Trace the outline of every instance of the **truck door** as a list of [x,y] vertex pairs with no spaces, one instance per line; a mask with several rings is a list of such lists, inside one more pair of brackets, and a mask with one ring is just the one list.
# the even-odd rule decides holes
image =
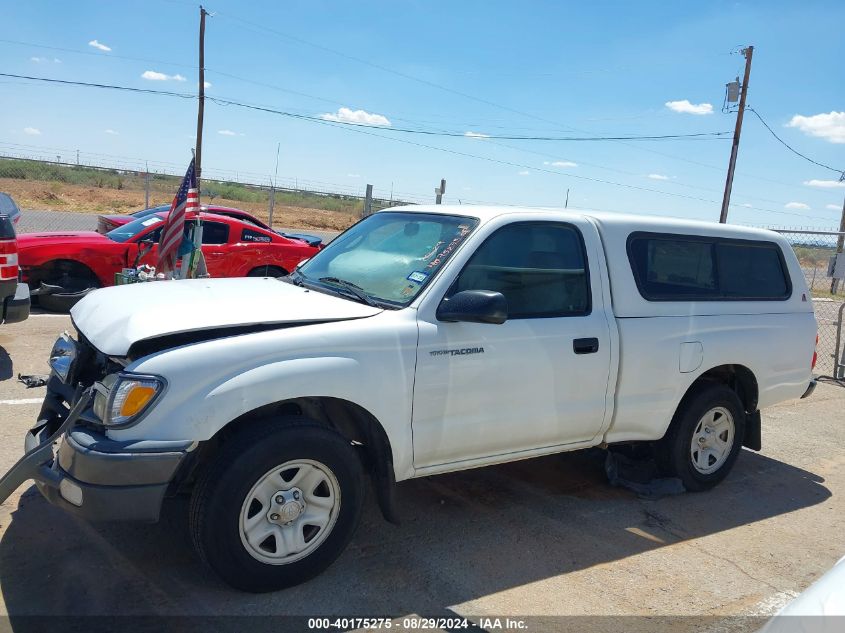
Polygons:
[[600,275],[591,273],[585,234],[596,248],[597,230],[590,224],[538,221],[522,221],[504,225],[491,234],[465,263],[444,297],[472,288],[502,292],[508,301],[508,319],[502,325],[438,321],[435,314],[442,296],[420,305],[419,339],[412,419],[415,469],[591,440],[602,429],[611,358],[609,326],[603,308]]

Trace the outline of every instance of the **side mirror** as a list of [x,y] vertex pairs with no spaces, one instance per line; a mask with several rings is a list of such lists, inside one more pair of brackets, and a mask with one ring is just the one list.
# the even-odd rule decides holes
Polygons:
[[439,306],[436,314],[437,320],[449,322],[466,322],[496,324],[503,324],[508,319],[508,307],[506,299],[502,293],[486,290],[466,290],[457,293],[450,298],[444,299]]

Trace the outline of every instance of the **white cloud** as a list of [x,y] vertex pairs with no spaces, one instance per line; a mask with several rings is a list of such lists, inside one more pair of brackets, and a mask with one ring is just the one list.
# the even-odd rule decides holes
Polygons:
[[745,208],[753,208],[753,205],[752,205],[748,203],[744,203],[740,205]]
[[841,144],[845,143],[845,111],[840,112],[832,111],[829,113],[822,113],[810,116],[797,115],[793,116],[787,126],[797,128],[806,134],[816,137],[822,138],[832,143],[836,143]]
[[62,62],[62,60],[58,58],[53,58],[53,62],[59,64],[63,63]]
[[335,113],[326,113],[319,115],[322,120],[373,126],[390,126],[392,125],[389,119],[383,115],[374,113],[370,113],[363,110],[356,110],[354,111],[349,108],[342,107]]
[[684,113],[698,115],[705,115],[713,113],[713,106],[709,103],[704,103],[694,104],[685,99],[683,100],[666,102],[665,106],[674,111],[680,113]]
[[347,177],[352,178],[359,178],[361,177],[360,174],[354,173],[349,173],[348,172]]
[[99,41],[95,39],[90,41],[89,41],[88,45],[102,51],[108,52],[112,50],[109,46],[99,42]]
[[30,61],[37,63],[41,63],[47,61],[47,59],[42,57],[32,57],[31,56]]
[[544,161],[544,166],[561,167],[563,168],[568,167],[578,167],[577,163],[570,161],[563,161],[557,160],[559,161]]
[[647,178],[654,180],[656,180],[665,181],[670,179],[670,177],[666,175],[662,174],[655,173],[651,173],[647,175]]
[[236,136],[239,135],[235,132],[231,130],[226,129],[218,130],[218,134],[226,136]]
[[108,129],[104,130],[104,133],[111,135],[116,135],[120,134],[116,131],[112,129]]
[[465,137],[472,138],[488,138],[491,136],[490,135],[482,133],[471,131],[466,131],[464,134]]
[[826,209],[831,210],[839,211],[842,208],[841,205],[829,204],[828,203],[825,207]]
[[528,170],[524,170],[517,172],[517,175],[522,176],[528,176],[530,175],[530,171]]
[[150,70],[148,70],[141,74],[142,79],[153,81],[175,81],[182,82],[187,81],[185,77],[179,74],[172,75]]
[[812,187],[823,188],[845,188],[845,181],[831,180],[827,180],[811,179],[803,182],[804,185]]
[[32,127],[25,127],[23,130],[24,133],[28,135],[41,135],[41,131],[39,129]]
[[790,202],[786,204],[785,203],[784,208],[790,209],[801,210],[810,210],[810,206],[804,203],[800,202]]
[[208,89],[212,87],[212,83],[208,81],[204,81],[204,89]]

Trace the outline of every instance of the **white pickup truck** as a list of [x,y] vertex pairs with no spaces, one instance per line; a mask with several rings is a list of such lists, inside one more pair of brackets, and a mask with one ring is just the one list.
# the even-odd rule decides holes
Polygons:
[[744,446],[760,450],[760,409],[811,392],[816,322],[801,268],[788,243],[774,232],[699,222],[564,211],[472,207],[423,206],[388,209],[363,219],[286,278],[193,280],[97,289],[71,311],[77,335],[60,337],[51,354],[52,376],[39,422],[26,438],[27,453],[0,483],[0,500],[26,479],[33,479],[49,501],[87,519],[156,521],[165,496],[191,494],[190,528],[199,555],[230,585],[248,591],[268,591],[298,583],[322,571],[344,550],[359,520],[368,474],[385,517],[396,522],[393,494],[396,481],[601,445],[648,443],[665,475],[679,478],[689,491],[707,490],[727,475]]

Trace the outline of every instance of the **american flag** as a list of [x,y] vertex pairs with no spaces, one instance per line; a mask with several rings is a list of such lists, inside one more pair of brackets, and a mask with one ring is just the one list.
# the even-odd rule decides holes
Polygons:
[[192,158],[185,176],[174,199],[162,230],[159,245],[157,272],[165,272],[174,270],[178,251],[183,239],[186,213],[198,210],[198,191],[194,162]]

